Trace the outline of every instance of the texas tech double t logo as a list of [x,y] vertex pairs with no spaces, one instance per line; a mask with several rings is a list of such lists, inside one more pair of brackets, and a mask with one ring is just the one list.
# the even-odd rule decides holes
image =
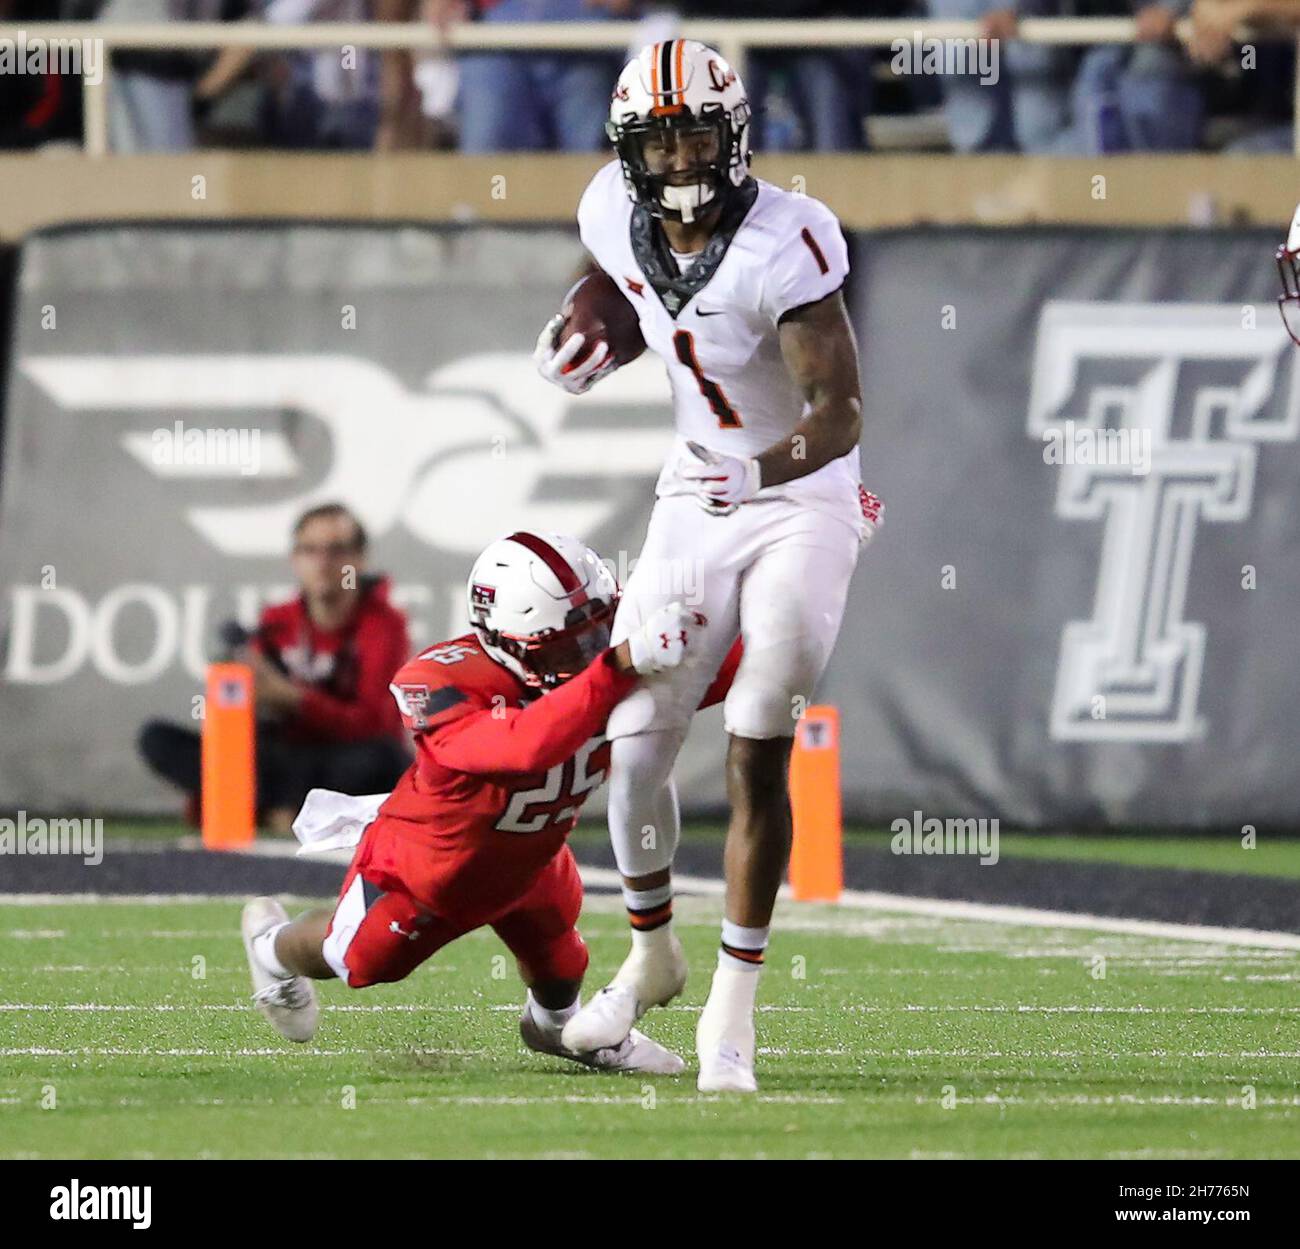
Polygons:
[[[1051,737],[1065,740],[1184,741],[1198,733],[1197,701],[1206,641],[1205,625],[1182,618],[1198,523],[1240,522],[1249,517],[1259,444],[1295,439],[1300,428],[1300,398],[1290,342],[1271,310],[1240,305],[1081,303],[1048,303],[1039,320],[1027,430],[1037,439],[1059,438],[1068,429],[1072,446],[1086,451],[1089,436],[1094,454],[1074,454],[1057,463],[1056,515],[1105,524],[1091,619],[1064,624],[1051,715]],[[1137,464],[1107,456],[1105,431],[1149,430],[1149,461]]]

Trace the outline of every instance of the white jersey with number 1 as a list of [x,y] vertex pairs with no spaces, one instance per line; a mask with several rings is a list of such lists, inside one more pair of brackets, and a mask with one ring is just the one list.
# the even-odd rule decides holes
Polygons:
[[[734,193],[710,244],[684,268],[669,252],[660,227],[628,198],[619,163],[613,160],[596,173],[579,202],[578,221],[582,241],[599,266],[616,281],[637,312],[646,345],[664,361],[672,390],[677,438],[657,485],[658,496],[687,493],[676,472],[687,438],[717,451],[754,457],[792,433],[806,411],[806,401],[785,366],[779,343],[779,323],[788,312],[839,291],[848,273],[847,247],[835,215],[821,202],[756,179]],[[761,491],[758,498],[783,498],[835,516],[856,529],[861,523],[857,448],[807,476]]]

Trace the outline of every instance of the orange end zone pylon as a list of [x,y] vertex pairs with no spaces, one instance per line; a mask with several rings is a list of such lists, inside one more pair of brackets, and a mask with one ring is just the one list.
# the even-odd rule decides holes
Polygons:
[[206,849],[233,849],[251,845],[255,836],[255,761],[253,673],[246,664],[217,663],[208,667],[202,739],[202,841]]
[[789,866],[789,880],[796,901],[838,901],[843,887],[839,717],[835,706],[810,706],[797,723],[790,769],[790,791],[793,821],[793,841]]

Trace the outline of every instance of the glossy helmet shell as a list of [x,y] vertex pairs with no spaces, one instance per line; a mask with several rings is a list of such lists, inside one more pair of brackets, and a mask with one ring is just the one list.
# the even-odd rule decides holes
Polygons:
[[[606,131],[619,157],[629,197],[658,217],[689,222],[746,181],[750,166],[750,106],[742,81],[721,55],[697,40],[673,39],[645,46],[623,69],[614,88]],[[642,148],[646,137],[673,129],[712,127],[718,134],[717,159],[695,167],[699,178],[686,185],[670,185],[666,174],[649,171]]]
[[466,587],[469,621],[486,652],[529,686],[550,689],[574,676],[606,649],[619,593],[616,579],[594,551],[572,536],[521,530],[490,544],[475,561]]

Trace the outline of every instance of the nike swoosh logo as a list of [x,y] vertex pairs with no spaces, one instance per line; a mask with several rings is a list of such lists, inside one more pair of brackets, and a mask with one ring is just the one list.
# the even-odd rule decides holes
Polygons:
[[696,312],[698,316],[703,317],[722,315],[725,310],[705,310],[697,307]]

